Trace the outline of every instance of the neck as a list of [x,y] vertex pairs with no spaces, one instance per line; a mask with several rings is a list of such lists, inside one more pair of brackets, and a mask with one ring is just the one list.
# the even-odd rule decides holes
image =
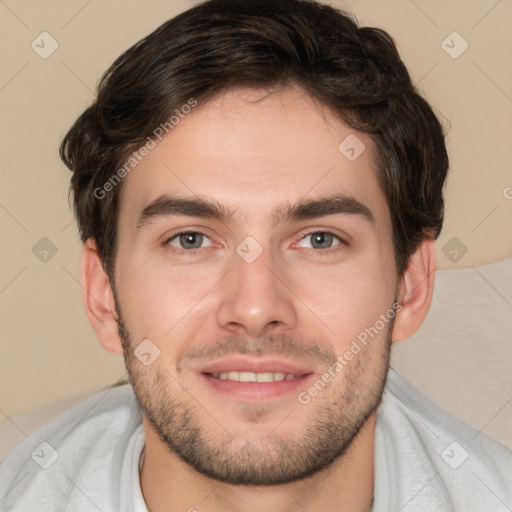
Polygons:
[[313,512],[337,509],[341,512],[368,512],[373,498],[374,440],[376,419],[375,410],[365,423],[344,454],[326,468],[311,477],[287,484],[271,486],[239,486],[217,482],[197,472],[168,449],[144,418],[144,424],[146,443],[142,468],[140,475],[141,487],[149,512],[197,511],[227,512],[243,510],[247,512],[258,512],[263,509],[269,512],[293,512],[306,510]]

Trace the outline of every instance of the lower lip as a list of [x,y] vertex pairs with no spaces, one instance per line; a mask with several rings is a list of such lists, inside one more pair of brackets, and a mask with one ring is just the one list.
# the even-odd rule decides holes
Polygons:
[[314,374],[308,374],[298,378],[287,380],[268,382],[242,382],[226,379],[221,379],[215,378],[208,374],[202,373],[200,375],[207,384],[216,391],[241,399],[257,401],[280,397],[293,392],[297,392],[299,388],[304,388],[305,384]]

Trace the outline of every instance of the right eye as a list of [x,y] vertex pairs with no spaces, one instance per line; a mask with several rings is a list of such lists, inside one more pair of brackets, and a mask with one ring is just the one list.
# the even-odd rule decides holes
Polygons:
[[204,234],[199,232],[191,231],[185,231],[174,235],[168,239],[164,243],[164,245],[170,245],[177,248],[182,250],[191,251],[211,246],[212,244],[211,240]]

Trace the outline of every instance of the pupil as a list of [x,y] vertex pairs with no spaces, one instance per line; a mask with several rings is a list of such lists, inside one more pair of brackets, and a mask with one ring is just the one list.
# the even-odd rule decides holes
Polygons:
[[183,247],[188,248],[198,248],[201,246],[202,240],[202,235],[198,233],[187,233],[180,235],[180,242]]
[[330,242],[332,242],[332,235],[328,233],[316,233],[313,237],[313,246],[324,248],[328,247],[330,246]]

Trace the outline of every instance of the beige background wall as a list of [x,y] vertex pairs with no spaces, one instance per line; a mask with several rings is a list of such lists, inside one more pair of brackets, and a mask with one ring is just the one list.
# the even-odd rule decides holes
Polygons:
[[[58,143],[70,125],[93,98],[93,91],[102,72],[125,49],[160,25],[163,21],[195,3],[183,0],[121,1],[0,0],[0,46],[1,170],[0,206],[1,240],[0,307],[1,311],[0,412],[10,416],[40,404],[101,388],[126,376],[122,358],[102,351],[82,309],[79,279],[80,242],[67,199],[69,174],[57,156]],[[451,157],[451,173],[447,189],[446,224],[437,246],[438,268],[465,267],[492,262],[512,255],[512,145],[510,139],[512,128],[512,39],[510,35],[512,4],[509,0],[443,0],[349,0],[331,2],[355,13],[362,24],[379,26],[391,32],[414,80],[437,109],[448,131],[448,144]],[[58,49],[45,60],[30,45],[35,40],[39,52],[48,51],[51,41],[40,33],[47,32],[58,42]],[[465,40],[469,47],[457,58],[452,58],[464,48]]]

